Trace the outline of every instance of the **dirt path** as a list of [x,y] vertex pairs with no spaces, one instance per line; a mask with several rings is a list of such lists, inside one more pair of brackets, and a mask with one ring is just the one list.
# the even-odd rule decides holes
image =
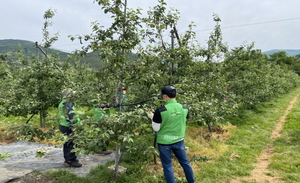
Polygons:
[[[247,181],[263,183],[278,183],[282,182],[279,177],[275,176],[270,176],[266,175],[266,173],[270,173],[275,174],[269,168],[268,170],[268,166],[271,162],[271,158],[273,154],[273,143],[271,142],[267,147],[267,148],[262,151],[257,160],[259,161],[255,164],[255,169],[252,170],[251,175],[252,176],[243,177],[236,180],[232,180],[231,183],[240,183],[243,181]],[[281,136],[280,132],[281,132],[282,128],[287,116],[290,112],[296,102],[298,98],[299,94],[289,103],[288,107],[285,111],[284,115],[280,117],[279,121],[276,125],[275,129],[272,132],[270,139],[275,139]]]
[[[84,165],[79,168],[67,167],[63,165],[64,160],[63,155],[63,151],[62,146],[57,147],[52,145],[32,142],[23,141],[19,141],[9,144],[1,145],[0,149],[0,153],[8,153],[12,155],[5,159],[0,161],[0,183],[5,183],[11,180],[17,179],[21,177],[25,177],[27,181],[23,181],[27,183],[36,182],[46,182],[44,181],[28,181],[28,177],[32,178],[36,174],[31,174],[34,170],[43,172],[54,169],[67,170],[75,174],[79,177],[84,177],[94,168],[101,164],[105,164],[109,161],[114,161],[114,153],[107,155],[93,154],[87,155],[79,154],[78,157],[79,161]],[[36,157],[38,151],[43,151],[44,155],[41,157]],[[25,176],[30,175],[32,176]]]

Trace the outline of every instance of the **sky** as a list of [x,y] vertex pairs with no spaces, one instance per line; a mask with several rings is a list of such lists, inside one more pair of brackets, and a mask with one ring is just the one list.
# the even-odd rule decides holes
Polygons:
[[[255,49],[260,49],[264,52],[274,49],[300,49],[300,0],[196,0],[165,0],[168,8],[176,8],[180,13],[180,19],[176,27],[179,34],[183,33],[188,30],[188,26],[192,21],[197,26],[193,28],[197,35],[197,40],[200,44],[205,46],[211,32],[214,28],[213,14],[217,14],[221,20],[221,26],[223,41],[232,49],[241,45],[255,43]],[[45,21],[43,17],[45,11],[49,9],[56,10],[56,15],[50,20],[54,24],[49,28],[50,34],[59,33],[59,40],[51,47],[62,51],[69,52],[79,49],[83,46],[76,40],[72,42],[67,36],[83,35],[92,33],[91,24],[96,21],[108,28],[111,21],[110,16],[104,14],[100,6],[92,0],[1,0],[0,5],[0,40],[7,39],[18,39],[41,43],[43,39],[42,28]],[[144,9],[145,14],[148,9],[158,4],[157,0],[127,0],[127,7],[135,9],[138,8]],[[165,42],[170,41],[169,35],[166,35]]]

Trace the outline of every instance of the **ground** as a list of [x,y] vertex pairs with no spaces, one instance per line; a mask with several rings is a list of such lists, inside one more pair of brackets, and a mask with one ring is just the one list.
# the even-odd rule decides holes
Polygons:
[[[108,154],[106,155],[98,153],[92,153],[88,155],[79,154],[78,157],[79,161],[84,165],[80,168],[74,168],[63,165],[64,159],[62,155],[62,146],[58,146],[49,144],[33,142],[21,141],[12,142],[8,140],[9,143],[5,144],[2,140],[2,144],[0,148],[0,153],[10,152],[11,157],[8,157],[0,163],[0,183],[9,182],[55,182],[48,179],[42,172],[54,169],[61,170],[67,170],[75,174],[79,177],[85,177],[92,169],[96,167],[100,164],[104,164],[115,159],[114,153]],[[38,157],[37,158],[38,152],[44,152],[44,156]],[[0,134],[1,139],[12,139],[4,137],[3,133]]]
[[45,175],[41,173],[42,174],[37,174],[36,172],[32,172],[20,178],[13,180],[9,181],[9,183],[58,183],[58,182],[48,179]]
[[[258,158],[258,162],[255,165],[255,169],[253,169],[250,176],[244,177],[234,180],[231,181],[231,183],[240,183],[244,181],[264,182],[267,183],[276,182],[280,182],[278,177],[277,177],[275,173],[274,176],[269,176],[265,173],[271,171],[268,169],[268,165],[271,161],[270,157],[272,156],[273,152],[272,145],[273,147],[272,143],[267,146],[267,148],[263,150]],[[11,183],[35,183],[39,182],[48,183],[58,183],[55,181],[51,180],[46,177],[43,173],[32,172],[20,178],[14,180],[8,181]],[[272,133],[271,137],[269,138],[274,139],[280,136],[280,132],[282,128],[286,118],[296,101],[297,101],[298,95],[290,102],[290,103],[284,114],[280,119]],[[13,142],[14,138],[12,137],[1,137],[0,141],[0,145]]]
[[[250,176],[244,177],[234,180],[231,181],[231,183],[240,183],[243,181],[261,182],[266,183],[271,183],[275,182],[279,183],[281,182],[279,177],[277,177],[275,172],[269,171],[268,166],[271,162],[271,158],[274,152],[272,146],[273,148],[272,140],[271,142],[267,147],[267,148],[263,150],[258,158],[258,162],[255,164],[255,168],[252,171]],[[290,103],[283,116],[280,118],[278,123],[277,123],[275,128],[272,132],[272,134],[270,138],[273,139],[280,137],[280,132],[282,129],[287,116],[293,107],[296,102],[298,98],[298,94]],[[272,176],[268,176],[267,173],[272,173]]]

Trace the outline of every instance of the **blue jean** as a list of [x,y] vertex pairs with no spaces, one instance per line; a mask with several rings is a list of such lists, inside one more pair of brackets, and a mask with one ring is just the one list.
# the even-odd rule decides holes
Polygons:
[[181,141],[170,145],[166,145],[158,144],[158,148],[160,153],[160,158],[163,166],[164,174],[167,183],[176,183],[175,179],[172,166],[172,157],[171,152],[173,152],[183,169],[185,173],[186,178],[188,182],[189,183],[193,183],[195,182],[192,168],[187,158],[185,150],[184,142],[183,140]]

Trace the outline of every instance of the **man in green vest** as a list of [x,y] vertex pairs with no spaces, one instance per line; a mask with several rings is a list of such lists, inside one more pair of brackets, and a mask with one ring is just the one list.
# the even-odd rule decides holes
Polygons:
[[[114,107],[118,107],[114,104],[105,104],[105,105],[100,103],[101,100],[107,101],[110,97],[107,93],[107,89],[105,88],[100,88],[100,92],[98,95],[98,99],[94,105],[93,108],[94,115],[93,119],[99,123],[99,125],[101,125],[101,121],[109,117],[110,114],[115,114],[116,112],[116,108]],[[100,143],[96,144],[100,147],[101,150],[97,152],[97,154],[104,155],[108,155],[112,153],[114,151],[108,150],[107,149],[107,148],[109,144],[109,140],[100,140]]]
[[[106,104],[108,105],[99,106],[95,106],[93,107],[94,111],[94,119],[95,121],[99,121],[99,123],[101,123],[101,119],[102,121],[104,117],[105,118],[109,117],[110,114],[114,114],[116,113],[116,109],[111,107],[114,107],[113,104]],[[104,155],[108,155],[112,153],[113,151],[111,150],[107,150],[107,148],[109,144],[109,140],[99,140],[102,142],[98,144],[101,149],[101,150],[97,152],[97,154]]]
[[152,126],[153,130],[157,132],[157,142],[161,160],[163,167],[164,175],[167,183],[176,183],[175,179],[172,166],[172,157],[171,153],[173,152],[183,169],[188,183],[193,183],[195,182],[192,168],[186,155],[184,141],[185,134],[186,128],[186,120],[188,116],[189,111],[187,107],[181,104],[177,103],[176,98],[176,88],[172,86],[166,86],[162,88],[161,92],[163,99],[166,103],[165,105],[156,109],[154,113],[148,111],[148,116],[152,121]]
[[[73,133],[72,129],[73,125],[79,122],[81,120],[77,117],[73,102],[72,101],[72,97],[75,93],[76,92],[71,89],[66,89],[62,91],[62,96],[63,100],[60,103],[58,107],[59,113],[58,111],[59,121],[59,128],[61,132],[65,135],[69,136]],[[81,167],[82,165],[78,160],[76,156],[75,152],[71,152],[74,148],[74,144],[72,140],[68,140],[70,141],[64,143],[63,148],[64,159],[65,159],[64,165],[68,165],[74,167]]]

